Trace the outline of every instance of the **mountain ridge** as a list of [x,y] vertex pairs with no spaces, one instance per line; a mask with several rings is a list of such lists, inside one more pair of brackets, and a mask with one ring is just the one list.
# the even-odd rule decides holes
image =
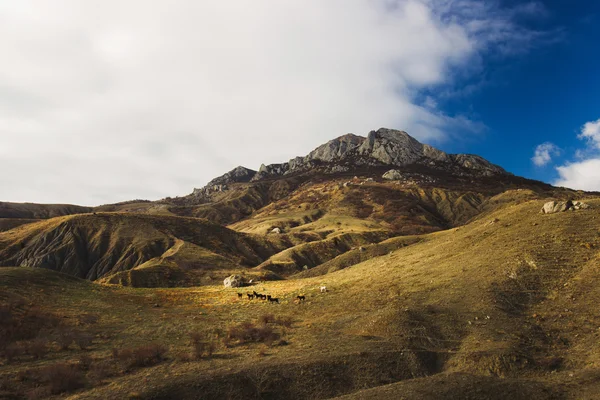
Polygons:
[[331,140],[319,146],[303,157],[299,156],[282,163],[264,164],[256,171],[240,166],[212,180],[202,188],[193,190],[193,196],[207,195],[212,192],[226,190],[223,185],[245,182],[256,182],[268,178],[274,178],[296,174],[321,172],[327,174],[352,171],[358,167],[404,167],[414,164],[421,164],[448,171],[460,175],[480,175],[484,176],[511,175],[501,167],[490,162],[480,156],[471,154],[449,154],[430,145],[422,143],[404,131],[382,128],[372,131],[365,137],[349,133]]

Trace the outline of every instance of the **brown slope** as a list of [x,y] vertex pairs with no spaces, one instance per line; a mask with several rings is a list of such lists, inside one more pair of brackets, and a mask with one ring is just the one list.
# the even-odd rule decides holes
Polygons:
[[[52,269],[73,276],[94,280],[117,273],[137,268],[152,260],[158,265],[164,262],[177,269],[194,270],[205,268],[225,267],[232,269],[257,265],[271,255],[292,244],[286,238],[270,241],[236,232],[202,219],[176,217],[110,213],[99,213],[56,218],[19,227],[13,230],[0,233],[0,265],[8,266],[13,265]],[[184,256],[178,257],[180,249]]]
[[[460,228],[426,235],[425,240],[394,252],[391,256],[379,257],[321,278],[263,283],[256,289],[279,296],[280,305],[237,299],[236,292],[218,286],[156,292],[163,301],[161,310],[149,308],[146,290],[137,293],[139,303],[126,304],[132,313],[139,304],[142,316],[131,324],[146,335],[137,339],[141,344],[146,337],[169,344],[174,352],[188,348],[189,338],[181,333],[196,329],[206,332],[224,331],[234,322],[258,319],[266,313],[294,316],[293,328],[287,331],[286,346],[267,347],[251,344],[220,348],[213,359],[190,362],[176,360],[132,374],[111,378],[111,384],[77,394],[78,398],[119,398],[135,392],[143,398],[165,399],[222,398],[225,392],[232,398],[318,399],[356,392],[352,398],[491,398],[502,399],[504,393],[518,399],[598,398],[599,357],[597,336],[600,323],[596,310],[600,285],[597,281],[598,227],[589,221],[600,220],[599,200],[591,200],[592,209],[551,215],[539,215],[543,201],[513,203],[480,220]],[[112,343],[105,343],[93,355],[109,354]],[[115,288],[114,296],[132,296],[130,292]],[[367,388],[397,381],[401,383],[360,392]],[[293,302],[297,294],[307,295],[303,304]],[[128,329],[121,329],[114,340],[127,337]],[[319,292],[320,284],[328,286],[328,293]],[[125,327],[129,313],[121,317]]]
[[0,218],[0,232],[9,230],[17,227],[23,225],[39,221],[39,219],[14,218]]
[[90,207],[81,206],[66,204],[46,204],[22,203],[0,202],[0,218],[42,219],[50,218],[81,213],[86,213],[91,211]]

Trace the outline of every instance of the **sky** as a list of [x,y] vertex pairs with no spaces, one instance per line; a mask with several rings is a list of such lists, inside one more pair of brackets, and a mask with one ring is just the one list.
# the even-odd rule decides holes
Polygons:
[[584,0],[235,0],[178,1],[106,0],[3,0],[0,9],[0,201],[97,205],[133,199],[155,199],[186,194],[239,165],[257,170],[261,164],[281,162],[305,154],[326,141],[349,132],[361,135],[382,127],[404,130],[419,140],[451,153],[471,153],[480,155],[518,175],[576,189],[600,190],[600,23],[600,2]]

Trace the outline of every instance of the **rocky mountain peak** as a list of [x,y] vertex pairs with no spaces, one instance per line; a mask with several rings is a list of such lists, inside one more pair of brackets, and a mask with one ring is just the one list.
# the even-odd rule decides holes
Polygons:
[[232,170],[212,180],[205,186],[199,189],[195,188],[192,194],[195,196],[206,196],[213,192],[223,191],[228,189],[228,185],[235,183],[241,183],[248,182],[256,175],[257,171],[252,170],[242,166],[238,166]]
[[297,157],[283,163],[265,165],[261,165],[258,172],[242,167],[238,167],[224,175],[212,180],[208,185],[201,189],[196,189],[194,193],[210,194],[214,190],[223,190],[224,186],[236,182],[258,181],[270,177],[283,176],[298,173],[308,173],[312,171],[318,171],[322,173],[332,173],[343,172],[371,166],[376,167],[401,167],[414,164],[421,164],[429,167],[441,169],[454,174],[467,175],[492,176],[498,174],[507,174],[502,168],[489,162],[481,157],[475,155],[461,154],[448,154],[427,144],[422,143],[403,131],[381,128],[376,131],[372,131],[365,137],[349,133],[331,140],[315,149],[303,157]]
[[331,162],[342,159],[351,151],[357,148],[365,141],[364,137],[359,136],[352,134],[346,134],[330,141],[318,147],[307,155],[306,160],[317,160],[325,162]]
[[405,132],[383,128],[376,131],[371,131],[368,135],[366,139],[358,149],[358,154],[378,161],[385,165],[401,166],[415,163],[424,158],[440,161],[448,161],[448,155],[442,151],[421,143]]

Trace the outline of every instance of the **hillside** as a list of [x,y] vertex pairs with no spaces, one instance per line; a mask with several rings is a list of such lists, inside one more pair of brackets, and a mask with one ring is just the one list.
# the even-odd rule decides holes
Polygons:
[[[223,398],[321,399],[349,394],[351,398],[505,398],[506,393],[516,399],[564,399],[597,398],[600,393],[600,349],[597,338],[600,319],[595,311],[600,295],[597,271],[600,243],[596,221],[600,220],[600,199],[585,199],[592,209],[547,215],[539,214],[543,200],[515,200],[516,192],[511,199],[461,227],[421,235],[386,253],[323,276],[260,283],[247,289],[278,296],[279,304],[237,298],[237,289],[226,289],[219,285],[182,289],[135,289],[93,284],[44,270],[24,268],[0,268],[0,299],[5,303],[19,300],[25,309],[35,306],[45,312],[59,312],[63,321],[93,335],[88,351],[60,350],[56,344],[38,361],[27,355],[14,356],[12,363],[0,366],[1,387],[8,393],[31,390],[37,384],[46,387],[35,371],[63,361],[77,366],[82,353],[90,357],[88,366],[80,367],[82,383],[72,390],[72,398],[91,399],[118,398],[164,399]],[[168,353],[144,367],[125,367],[112,349],[132,348],[152,341],[166,346]],[[262,320],[279,337],[268,344],[231,340],[236,323]],[[214,353],[195,359],[184,356],[191,349],[189,332],[214,341]],[[93,324],[77,322],[82,314],[98,317]],[[55,340],[59,330],[49,325],[45,337]],[[21,382],[17,377],[25,371],[33,378]],[[294,300],[299,293],[307,297],[303,303]],[[106,372],[99,379],[99,368]],[[327,293],[318,289],[325,284]]]
[[82,206],[63,204],[46,204],[24,203],[13,203],[0,201],[0,219],[8,218],[17,219],[44,219],[67,215],[90,212],[91,208]]
[[[286,163],[260,167],[258,171],[238,166],[187,196],[156,201],[133,200],[89,209],[85,207],[2,203],[5,218],[0,218],[0,265],[32,266],[52,269],[82,278],[126,285],[160,287],[210,284],[236,272],[276,280],[297,274],[315,276],[365,259],[372,251],[356,257],[356,252],[394,237],[426,234],[463,225],[482,213],[489,212],[507,202],[549,198],[567,199],[577,197],[580,193],[515,176],[477,156],[460,154],[452,155],[420,143],[406,133],[382,128],[365,136],[345,135],[323,144],[304,157],[295,158]],[[388,246],[373,247],[375,253]],[[47,220],[34,223],[34,218]],[[77,213],[73,218],[63,215]],[[10,230],[26,223],[21,229]]]
[[[260,208],[244,219],[225,227],[205,219],[178,216],[171,213],[140,213],[139,209],[117,212],[99,212],[52,218],[30,223],[0,233],[0,265],[48,268],[80,278],[140,287],[162,287],[213,284],[234,273],[271,279],[277,279],[304,272],[314,276],[320,271],[329,271],[332,263],[339,265],[358,251],[391,238],[429,233],[462,225],[480,214],[496,208],[507,202],[543,198],[550,195],[567,198],[575,194],[571,191],[532,186],[537,191],[521,189],[509,191],[494,196],[495,190],[485,187],[446,189],[412,183],[380,182],[367,178],[357,178],[349,185],[344,185],[341,180],[310,181],[301,185],[289,195]],[[216,203],[215,209],[224,203]],[[282,233],[271,233],[274,229]]]
[[12,230],[0,233],[0,265],[8,266],[13,265],[50,269],[80,278],[137,286],[188,286],[194,284],[211,283],[215,273],[219,282],[222,276],[257,265],[272,255],[301,241],[301,235],[290,237],[265,238],[236,232],[202,219],[122,213],[95,213],[55,218],[25,225]]

